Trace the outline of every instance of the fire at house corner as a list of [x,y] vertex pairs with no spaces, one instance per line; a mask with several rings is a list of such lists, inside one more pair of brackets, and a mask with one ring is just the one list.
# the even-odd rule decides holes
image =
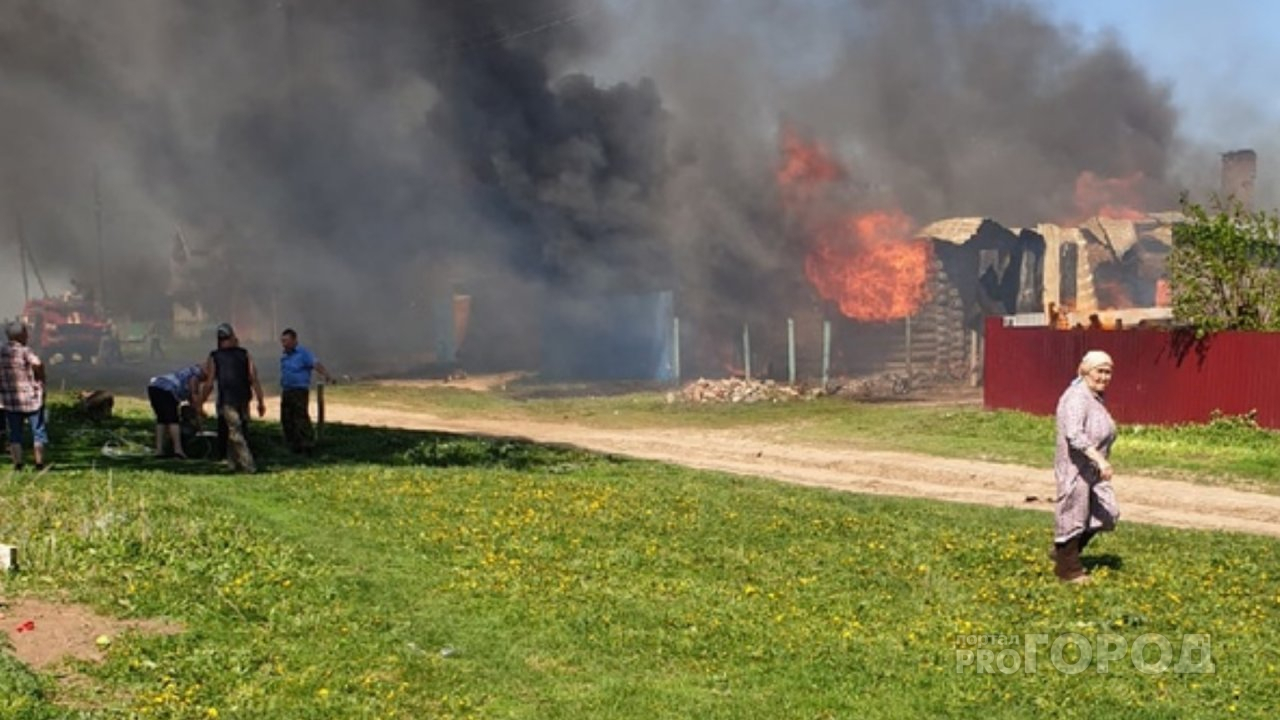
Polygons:
[[806,277],[821,297],[834,303],[843,315],[854,320],[875,322],[895,320],[911,316],[929,299],[927,274],[932,261],[929,243],[913,236],[915,222],[895,206],[861,212],[846,210],[838,198],[849,175],[835,158],[817,142],[806,142],[789,128],[782,129],[782,164],[776,176],[785,210],[805,236],[806,254],[804,268]]

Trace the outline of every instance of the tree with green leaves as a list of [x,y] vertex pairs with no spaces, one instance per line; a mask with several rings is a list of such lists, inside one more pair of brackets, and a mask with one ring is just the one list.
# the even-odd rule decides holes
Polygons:
[[1182,205],[1185,219],[1173,227],[1173,247],[1167,266],[1175,318],[1195,326],[1198,336],[1224,330],[1280,330],[1280,220],[1275,213],[1249,212],[1237,201],[1223,202],[1215,198],[1209,210],[1184,198]]

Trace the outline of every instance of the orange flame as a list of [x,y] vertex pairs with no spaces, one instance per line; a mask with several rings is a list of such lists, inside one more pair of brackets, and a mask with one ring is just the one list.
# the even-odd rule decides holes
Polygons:
[[823,210],[818,201],[822,193],[847,177],[841,164],[820,144],[806,141],[784,126],[781,139],[782,162],[776,176],[784,207],[806,230],[809,248],[805,260],[805,274],[822,298],[835,302],[844,316],[861,321],[885,321],[912,316],[928,298],[927,281],[932,249],[928,242],[912,237],[914,220],[896,208],[860,213],[840,211],[833,215]]
[[863,321],[884,321],[913,315],[927,298],[927,275],[931,254],[929,242],[911,238],[912,220],[900,211],[893,209],[851,215],[819,232],[814,245],[806,258],[805,274],[823,298],[836,302],[844,316]]
[[1095,290],[1098,307],[1103,310],[1112,310],[1135,307],[1136,303],[1132,300],[1129,289],[1118,279],[1111,279],[1103,280],[1095,277]]
[[1141,220],[1147,216],[1142,209],[1145,204],[1141,186],[1146,177],[1140,171],[1127,176],[1118,178],[1103,178],[1090,171],[1084,171],[1078,177],[1075,184],[1074,201],[1081,220],[1093,217],[1128,220]]
[[1172,307],[1172,291],[1168,280],[1162,277],[1157,280],[1156,285],[1155,305],[1158,307]]
[[783,127],[781,141],[782,163],[777,173],[776,180],[783,194],[784,204],[790,209],[797,209],[797,205],[813,201],[816,194],[824,187],[844,178],[844,169],[820,144],[807,142],[788,127]]

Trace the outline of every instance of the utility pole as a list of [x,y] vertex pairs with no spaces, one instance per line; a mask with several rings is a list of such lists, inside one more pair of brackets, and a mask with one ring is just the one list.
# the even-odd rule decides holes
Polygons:
[[297,130],[296,125],[298,117],[298,103],[295,88],[294,77],[297,49],[297,43],[295,33],[295,22],[297,10],[292,0],[284,0],[281,4],[284,24],[285,78],[284,78],[287,102],[289,107],[288,127],[291,146],[297,142],[292,132]]
[[27,270],[27,258],[25,244],[22,236],[21,225],[21,221],[19,218],[18,223],[18,245],[24,295],[24,303],[30,300],[29,286],[29,282]]
[[103,232],[103,212],[102,207],[99,168],[95,165],[93,175],[94,200],[95,208],[95,220],[98,261],[98,305],[105,312],[107,302],[104,241]]
[[[22,216],[19,214],[17,218],[17,232],[20,246],[25,256],[29,261],[33,272],[40,287],[43,297],[47,299],[49,295],[40,273],[38,265],[26,242]],[[25,284],[25,272],[24,274],[24,286]]]
[[[284,135],[285,139],[284,180],[286,187],[295,187],[301,163],[299,98],[297,90],[296,75],[299,47],[297,32],[297,20],[298,8],[293,0],[282,0],[280,4],[283,22],[283,78],[277,78],[277,82],[282,82],[286,104],[284,123]],[[269,265],[273,280],[270,284],[273,337],[278,338],[281,331],[280,322],[281,287],[277,280],[280,276],[280,250],[277,244],[271,244]],[[284,294],[286,312],[296,305],[293,301],[299,293],[292,287],[286,287]],[[316,337],[323,338],[324,329],[317,324],[308,323]],[[314,317],[308,310],[307,317]]]

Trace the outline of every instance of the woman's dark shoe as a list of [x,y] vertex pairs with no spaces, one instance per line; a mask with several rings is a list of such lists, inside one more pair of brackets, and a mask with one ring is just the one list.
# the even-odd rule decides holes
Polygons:
[[1090,582],[1090,578],[1083,566],[1080,559],[1080,538],[1077,536],[1064,543],[1058,544],[1055,549],[1055,574],[1062,582],[1077,584]]

